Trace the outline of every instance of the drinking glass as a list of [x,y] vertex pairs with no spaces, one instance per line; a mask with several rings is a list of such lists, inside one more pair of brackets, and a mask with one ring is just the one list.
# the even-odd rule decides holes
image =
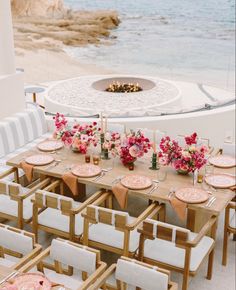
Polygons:
[[214,166],[213,166],[210,164],[206,164],[205,169],[205,176],[210,175],[212,175],[214,172]]
[[157,170],[157,180],[163,182],[161,181],[165,181],[167,177],[167,167],[165,166],[161,166],[159,170]]

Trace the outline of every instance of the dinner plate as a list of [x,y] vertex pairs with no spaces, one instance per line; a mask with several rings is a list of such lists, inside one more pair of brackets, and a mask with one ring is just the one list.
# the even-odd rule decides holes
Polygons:
[[220,156],[215,156],[210,158],[209,161],[211,164],[217,167],[224,168],[228,168],[235,167],[236,165],[236,159],[234,157],[227,155],[218,155]]
[[37,166],[41,166],[49,164],[54,161],[54,158],[50,155],[42,154],[38,154],[36,155],[32,155],[26,158],[25,161],[26,163]]
[[48,152],[61,149],[63,147],[63,143],[61,141],[55,140],[49,140],[42,142],[37,145],[37,148],[42,151],[47,152]]
[[20,274],[13,278],[10,285],[9,286],[11,285],[12,288],[8,288],[11,289],[24,290],[29,289],[48,290],[52,289],[52,283],[43,275],[36,273],[27,273],[23,274]]
[[138,175],[132,174],[134,175],[128,175],[121,179],[121,184],[126,187],[130,189],[139,190],[145,189],[150,187],[151,185],[152,187],[152,180],[146,176]]
[[102,171],[100,167],[96,165],[90,164],[81,164],[83,165],[79,165],[74,168],[73,168],[71,172],[75,175],[79,177],[93,177],[99,175],[101,172]]
[[205,179],[206,183],[216,188],[221,188],[223,189],[235,186],[236,182],[236,180],[234,176],[227,174],[212,174],[214,175],[209,175],[205,177]]
[[188,188],[182,188],[178,190],[175,192],[175,196],[180,200],[187,203],[202,203],[208,200],[209,198],[209,194],[205,191],[201,189],[197,188],[190,187]]

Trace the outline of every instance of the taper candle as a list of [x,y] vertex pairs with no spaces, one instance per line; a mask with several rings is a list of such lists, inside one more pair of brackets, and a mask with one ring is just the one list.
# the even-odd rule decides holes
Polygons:
[[156,152],[156,133],[154,129],[153,134],[153,148],[155,154]]
[[103,128],[103,113],[101,111],[101,133],[104,133]]

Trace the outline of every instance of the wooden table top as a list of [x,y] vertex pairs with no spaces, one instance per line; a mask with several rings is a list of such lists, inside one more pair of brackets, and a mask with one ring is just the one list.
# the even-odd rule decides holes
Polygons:
[[[152,180],[157,179],[157,171],[149,170],[151,158],[140,160],[135,162],[135,167],[134,171],[130,171],[120,163],[119,158],[116,158],[114,164],[114,168],[105,174],[105,176],[97,181],[94,181],[94,178],[78,178],[78,182],[83,184],[92,185],[96,187],[111,190],[112,188],[112,181],[119,176],[125,176],[131,174],[138,174],[146,176],[152,179]],[[193,186],[193,182],[192,173],[186,176],[177,174],[174,169],[169,166],[166,168],[167,172],[167,177],[165,181],[159,183],[157,189],[151,194],[147,194],[150,189],[144,190],[129,190],[129,194],[135,195],[142,198],[156,201],[165,202],[169,202],[168,194],[171,188],[179,189],[180,188],[189,187]],[[59,150],[57,154],[51,154],[57,160],[61,160],[58,164],[54,163],[44,166],[39,166],[34,168],[35,172],[45,175],[60,178],[67,172],[69,171],[68,168],[75,166],[75,165],[85,163],[85,156],[82,154],[72,152],[72,150],[64,148]],[[216,198],[216,200],[210,208],[205,207],[206,203],[196,204],[188,204],[188,208],[218,215],[227,205],[235,195],[233,191],[229,190],[218,189],[212,192]],[[41,152],[35,147],[28,151],[20,154],[7,161],[7,165],[19,168],[21,162],[28,156]],[[112,159],[108,160],[101,160],[99,164],[100,168],[104,168],[112,167],[113,161]],[[235,168],[226,169],[214,168],[214,173],[224,173],[235,174]],[[201,188],[201,184],[197,184],[194,186]]]

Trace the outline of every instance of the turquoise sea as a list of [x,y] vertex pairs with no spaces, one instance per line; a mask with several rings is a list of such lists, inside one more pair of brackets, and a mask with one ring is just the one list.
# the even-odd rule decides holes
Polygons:
[[120,26],[110,34],[115,38],[106,42],[112,45],[98,46],[90,45],[89,47],[81,48],[72,48],[67,51],[82,62],[96,64],[103,67],[110,68],[118,72],[148,74],[160,74],[164,73],[176,75],[181,72],[183,75],[194,72],[210,71],[215,72],[233,72],[235,65],[235,0],[229,0],[112,0],[66,0],[65,2],[69,7],[80,10],[112,9],[118,11],[121,21]]

